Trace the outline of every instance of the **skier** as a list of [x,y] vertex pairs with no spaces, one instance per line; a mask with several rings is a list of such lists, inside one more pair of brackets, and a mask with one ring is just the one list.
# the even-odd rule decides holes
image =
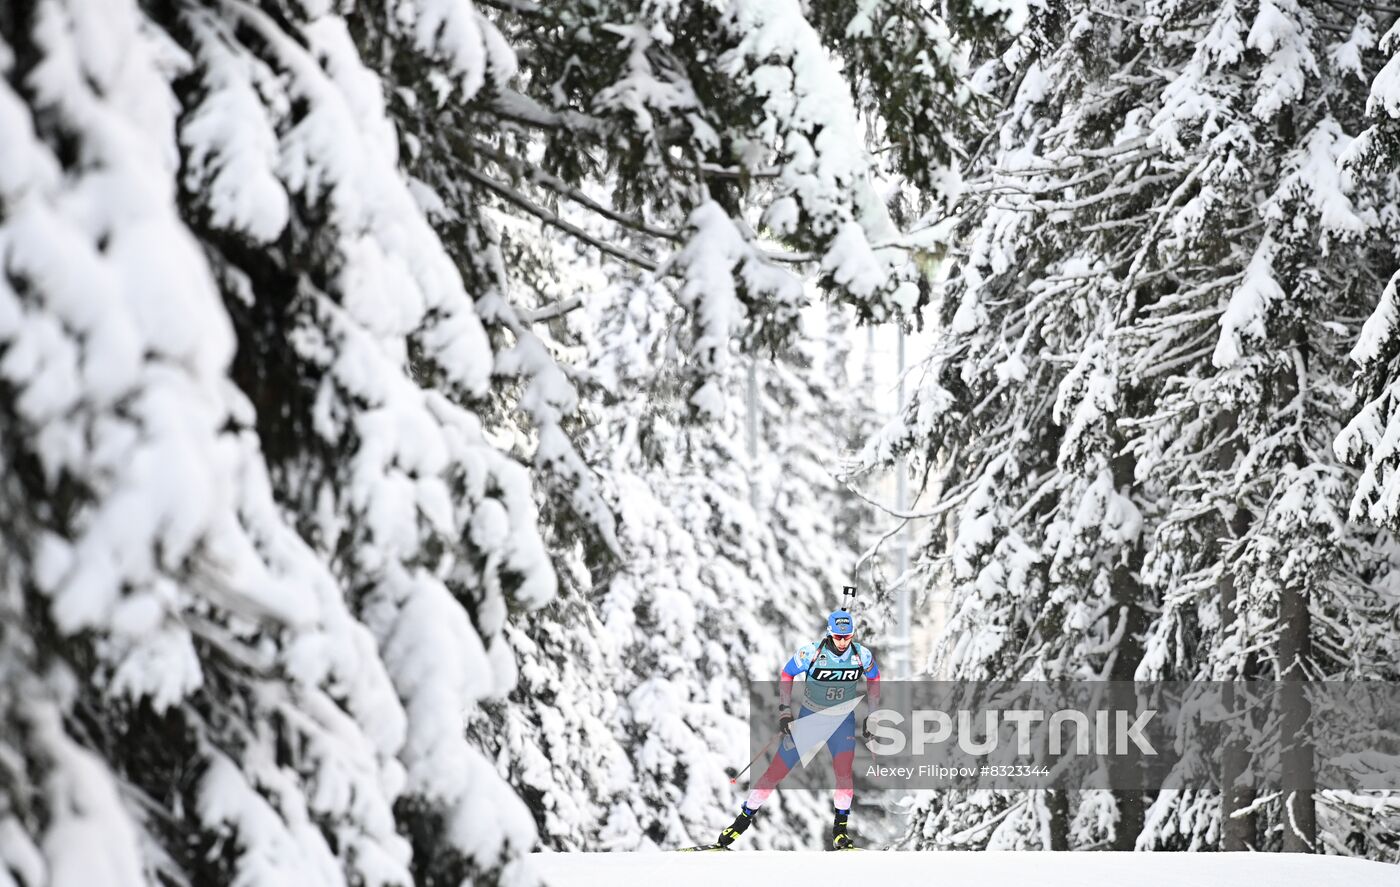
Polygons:
[[[827,635],[818,643],[805,644],[796,651],[783,668],[780,677],[780,704],[777,712],[779,728],[786,736],[773,760],[755,785],[735,821],[720,833],[716,846],[726,850],[749,826],[755,813],[799,759],[799,751],[787,730],[794,719],[791,706],[794,677],[805,673],[803,700],[797,718],[807,717],[821,710],[855,698],[856,683],[864,675],[869,708],[873,711],[879,699],[879,669],[869,648],[854,642],[854,617],[842,608],[829,614]],[[855,713],[852,709],[827,741],[836,779],[832,848],[836,850],[855,849],[846,829],[853,796],[852,768],[855,744]],[[862,734],[869,739],[866,717],[861,724]]]

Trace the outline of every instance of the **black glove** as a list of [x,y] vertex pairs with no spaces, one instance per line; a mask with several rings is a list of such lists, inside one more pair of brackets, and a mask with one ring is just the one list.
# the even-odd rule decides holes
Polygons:
[[778,712],[779,730],[783,733],[788,733],[790,724],[794,719],[789,705],[779,705]]
[[861,732],[864,741],[868,744],[874,735],[869,726],[870,715],[867,715],[862,718],[861,725]]

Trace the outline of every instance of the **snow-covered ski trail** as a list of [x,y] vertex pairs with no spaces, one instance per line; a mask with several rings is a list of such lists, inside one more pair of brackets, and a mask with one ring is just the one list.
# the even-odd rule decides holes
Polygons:
[[1287,854],[1223,853],[1200,854],[985,852],[868,852],[860,854],[816,851],[788,852],[739,850],[731,852],[692,853],[681,857],[669,852],[627,853],[539,853],[529,861],[548,887],[712,887],[734,884],[869,883],[893,887],[1180,887],[1274,887],[1293,883],[1310,887],[1393,887],[1400,882],[1400,867],[1358,859]]

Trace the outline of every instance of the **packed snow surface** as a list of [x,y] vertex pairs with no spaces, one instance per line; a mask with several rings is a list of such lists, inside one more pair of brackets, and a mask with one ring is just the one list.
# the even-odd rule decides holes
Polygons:
[[1392,887],[1400,882],[1400,867],[1350,858],[1288,854],[1222,853],[1187,854],[1002,852],[820,852],[736,851],[704,853],[539,853],[530,858],[535,869],[549,887],[711,887],[728,884],[833,884],[936,885],[940,887],[1001,887],[1006,884],[1045,887],[1246,887],[1293,884],[1321,887]]

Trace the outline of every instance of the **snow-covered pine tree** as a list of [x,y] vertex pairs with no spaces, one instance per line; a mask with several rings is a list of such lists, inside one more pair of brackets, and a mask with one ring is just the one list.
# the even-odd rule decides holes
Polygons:
[[[1350,528],[1340,516],[1347,475],[1326,451],[1344,408],[1339,354],[1346,328],[1320,307],[1341,297],[1357,307],[1392,259],[1362,238],[1377,216],[1344,194],[1336,163],[1358,118],[1355,79],[1363,76],[1371,24],[1327,6],[1147,3],[1108,10],[1075,4],[1033,18],[996,75],[1011,91],[983,166],[974,168],[962,211],[969,241],[943,311],[946,330],[913,407],[876,447],[917,447],[953,479],[930,537],[933,551],[951,537],[950,570],[964,606],[951,627],[949,654],[977,675],[1047,676],[1177,677],[1362,675],[1332,652],[1377,633],[1374,605],[1389,567],[1376,534]],[[1217,839],[1221,823],[1210,797],[1164,795],[1147,815],[1133,796],[1116,796],[1105,818],[1101,796],[1077,797],[1073,844],[1194,846]],[[967,823],[936,802],[914,834],[966,836]],[[1295,848],[1314,843],[1308,800],[1289,812],[1298,829],[1265,831]],[[1008,803],[971,812],[1007,816],[988,840],[1017,826],[1033,838],[1044,829],[1017,823]],[[1257,665],[1242,668],[1237,655],[1249,645],[1263,648]],[[1148,625],[1156,600],[1164,600],[1163,614]]]
[[[867,448],[872,461],[906,452],[940,480],[925,541],[926,557],[944,557],[954,603],[941,654],[948,674],[958,678],[1131,679],[1145,614],[1134,568],[1141,558],[1142,497],[1114,415],[1137,398],[1122,377],[1122,357],[1114,337],[1123,301],[1106,270],[1109,245],[1076,225],[1045,223],[1046,199],[1035,179],[1048,170],[1091,163],[1097,155],[1115,153],[1113,134],[1078,132],[1076,103],[1093,100],[1097,77],[1116,68],[1125,38],[1110,28],[1096,31],[1094,53],[1082,51],[1082,24],[1071,9],[1034,15],[1003,55],[1007,66],[978,76],[985,90],[1004,99],[961,204],[960,231],[965,243],[940,304],[941,327],[931,357],[914,376],[914,394],[905,414]],[[1072,812],[1059,793],[1014,798],[978,794],[936,798],[916,820],[912,833],[916,845],[931,839],[926,822],[937,819],[939,832],[958,845],[1067,847]],[[1141,813],[1127,797],[1118,805],[1116,830],[1093,838],[1130,846]]]
[[[554,583],[537,531],[527,472],[491,445],[457,393],[484,391],[491,361],[469,295],[396,170],[393,130],[381,111],[379,81],[360,65],[340,17],[290,18],[239,2],[216,8],[50,2],[8,8],[0,21],[7,175],[1,221],[6,466],[22,466],[7,494],[7,606],[22,618],[6,625],[5,721],[26,726],[6,743],[6,866],[30,883],[261,882],[404,884],[439,876],[488,880],[535,838],[523,805],[463,736],[464,717],[479,697],[505,689],[513,675],[498,639],[508,601],[540,603]],[[451,383],[420,387],[407,362],[411,350]]]
[[[1388,278],[1349,355],[1357,367],[1354,414],[1335,441],[1337,455],[1360,468],[1349,514],[1394,532],[1397,526],[1395,488],[1396,449],[1392,430],[1396,424],[1397,334],[1397,273]],[[1397,195],[1397,170],[1400,166],[1400,102],[1396,98],[1400,74],[1396,22],[1386,32],[1383,18],[1373,33],[1385,32],[1378,45],[1385,62],[1369,85],[1365,108],[1369,126],[1357,136],[1343,159],[1344,170],[1381,191],[1388,198],[1379,210],[1387,246],[1394,250]],[[1400,811],[1400,798],[1326,792],[1320,801],[1332,814],[1334,831],[1344,834],[1351,850],[1392,859],[1400,858],[1395,839]],[[1377,594],[1366,590],[1376,617],[1359,630],[1353,628],[1352,643],[1368,652],[1365,662],[1395,663],[1397,642],[1396,621],[1400,616],[1400,599],[1393,590],[1383,589]],[[1388,670],[1366,676],[1394,679]]]
[[[637,664],[636,652],[587,642],[597,603],[626,598],[620,585],[599,598],[590,573],[657,537],[754,567],[746,577],[707,563],[703,606],[736,609],[744,641],[789,632],[760,658],[780,660],[845,561],[827,526],[806,516],[818,470],[822,449],[776,425],[758,481],[738,477],[721,432],[733,418],[733,339],[786,352],[804,294],[787,266],[809,264],[865,317],[887,318],[918,303],[921,275],[872,188],[859,120],[839,71],[796,2],[707,6],[487,3],[494,24],[469,4],[410,0],[352,4],[80,5],[53,0],[0,13],[6,138],[4,380],[6,478],[4,523],[18,557],[6,561],[4,706],[30,730],[7,758],[5,810],[7,866],[26,873],[67,863],[60,841],[104,829],[112,879],[230,880],[282,871],[302,882],[490,879],[535,837],[527,816],[464,733],[501,754],[498,765],[529,798],[533,712],[500,714],[501,744],[480,717],[482,699],[501,696],[524,670],[524,693],[581,686],[569,673],[544,673],[562,652],[591,665]],[[598,483],[580,454],[576,388],[536,325],[571,309],[545,274],[551,252],[570,239],[621,263],[675,279],[692,360],[657,374],[653,389],[677,386],[686,418],[709,418],[718,455],[696,460],[685,511],[641,487],[638,500],[667,506],[614,532],[623,472]],[[589,800],[653,832],[659,818],[650,801],[615,783]],[[817,421],[803,375],[788,365],[766,385],[801,421]],[[551,727],[601,731],[614,702],[599,693]],[[99,318],[80,306],[83,268],[123,289]],[[605,606],[607,619],[652,618],[672,633],[696,607],[675,595],[660,615]],[[552,559],[567,591],[531,632],[511,622],[510,610],[544,604],[556,583]],[[560,238],[505,237],[491,215],[543,221]],[[764,530],[746,495],[764,475],[779,529]],[[539,824],[559,842],[587,837],[587,812]],[[554,748],[627,775],[616,748]],[[736,596],[758,582],[791,592],[755,610]],[[657,708],[627,687],[631,735]],[[800,580],[786,579],[785,548],[805,563]],[[85,573],[117,564],[96,586]]]
[[[478,282],[477,307],[498,354],[494,390],[513,384],[502,370],[527,336],[567,351],[576,344],[569,311],[606,296],[597,280],[638,278],[634,289],[651,294],[626,302],[638,325],[654,310],[691,331],[667,330],[665,359],[648,355],[625,379],[634,391],[608,409],[582,411],[596,442],[588,460],[623,521],[613,546],[572,518],[597,512],[592,502],[544,514],[549,545],[568,597],[522,626],[517,646],[524,683],[492,717],[514,724],[511,741],[478,732],[527,796],[545,798],[537,823],[556,846],[676,840],[709,832],[729,808],[712,785],[699,783],[680,799],[662,766],[733,734],[733,724],[698,709],[658,730],[636,720],[630,702],[612,716],[606,698],[579,704],[558,720],[549,700],[586,691],[576,680],[612,676],[619,698],[634,693],[628,674],[644,662],[631,637],[674,638],[682,594],[719,595],[752,630],[782,640],[756,657],[775,669],[792,644],[795,613],[810,617],[830,604],[829,590],[850,572],[846,540],[826,525],[835,453],[830,435],[795,431],[803,422],[830,423],[846,404],[840,397],[811,395],[813,367],[759,360],[766,415],[787,417],[763,431],[758,464],[749,466],[743,440],[732,435],[744,367],[759,348],[790,354],[799,309],[807,300],[799,275],[805,265],[819,270],[828,288],[866,317],[888,317],[917,303],[921,275],[874,191],[849,88],[796,3],[735,3],[726,9],[625,3],[536,5],[486,4],[519,58],[519,76],[507,83],[487,79],[478,93],[459,99],[452,85],[403,61],[406,51],[366,25],[354,30],[365,52],[406,73],[388,106],[404,134],[403,164],[466,279]],[[582,772],[566,758],[546,768],[532,725],[564,731],[618,718],[618,749],[648,742],[645,803],[615,787],[632,776],[613,747],[596,746]],[[641,475],[604,445],[656,410],[674,427],[667,435],[648,433],[637,443],[652,469]],[[711,592],[667,574],[668,596],[653,588],[651,572],[681,557],[700,557]],[[719,582],[726,557],[744,564],[759,556],[748,542],[731,553],[724,540],[738,528],[767,540],[763,568]],[[694,667],[680,663],[646,684],[689,699],[698,692]],[[618,640],[580,645],[572,635],[580,620],[611,627],[627,609]],[[509,403],[487,421],[519,442],[531,440],[530,423],[515,420]],[[696,502],[741,516],[689,526]],[[578,471],[536,475],[559,490],[575,490]],[[626,342],[585,342],[584,352],[634,354]],[[773,595],[802,586],[795,610],[772,608]],[[647,590],[640,601],[620,609],[611,596],[634,586]],[[550,675],[552,657],[578,661],[577,673]],[[560,265],[589,264],[571,290]],[[567,418],[572,403],[549,394],[545,403]],[[710,482],[710,498],[671,491]],[[755,574],[769,576],[761,593],[747,593]],[[569,794],[589,801],[557,810]],[[661,445],[688,448],[679,461]],[[726,478],[725,496],[714,492],[715,477]],[[805,513],[821,497],[821,520]],[[563,258],[573,248],[595,259]],[[682,742],[681,728],[701,733]]]
[[[1360,127],[1363,85],[1375,71],[1374,22],[1324,4],[1263,4],[1256,10],[1221,10],[1206,31],[1182,18],[1162,17],[1163,35],[1182,24],[1202,37],[1167,89],[1152,123],[1172,152],[1193,157],[1195,180],[1164,218],[1164,238],[1157,248],[1169,287],[1141,324],[1140,374],[1158,379],[1158,414],[1145,421],[1138,451],[1172,506],[1159,527],[1148,572],[1164,603],[1140,675],[1222,679],[1260,677],[1280,680],[1369,678],[1382,666],[1373,641],[1391,577],[1386,536],[1346,522],[1344,510],[1353,478],[1329,447],[1349,409],[1344,348],[1394,263],[1392,251],[1372,233],[1380,220],[1373,207],[1387,198],[1369,186],[1351,194],[1337,162]],[[1218,827],[1224,848],[1322,849],[1318,840],[1349,828],[1317,827],[1316,816],[1338,817],[1299,792],[1279,807],[1255,805],[1251,789],[1231,789],[1244,755],[1226,755],[1219,820],[1184,812],[1183,802],[1208,803],[1207,799],[1162,796],[1143,842],[1169,846],[1212,839]],[[1317,799],[1326,809],[1335,798],[1325,793]],[[1329,851],[1352,853],[1339,841]],[[1189,819],[1206,832],[1181,827]]]
[[[390,102],[413,141],[405,155],[412,174],[447,203],[451,215],[481,230],[484,213],[462,213],[463,207],[486,207],[538,222],[631,270],[661,274],[677,280],[695,330],[689,406],[699,416],[709,415],[713,399],[706,385],[719,384],[734,365],[727,343],[736,338],[776,348],[789,339],[806,296],[789,271],[808,262],[838,296],[856,305],[863,316],[885,319],[919,304],[922,276],[874,189],[851,90],[798,3],[740,0],[721,9],[705,4],[535,4],[524,2],[501,3],[495,19],[521,59],[518,75],[508,83],[485,86],[473,101],[456,101],[432,80]],[[470,232],[458,239],[465,254],[492,242],[491,236]],[[522,274],[548,272],[548,266],[525,266]],[[759,240],[759,229],[780,240]]]
[[[1189,159],[1187,175],[1163,184],[1152,225],[1140,243],[1139,279],[1155,281],[1132,297],[1141,313],[1125,335],[1133,355],[1133,373],[1154,405],[1152,415],[1126,419],[1141,477],[1164,507],[1149,544],[1145,576],[1162,609],[1149,635],[1139,678],[1279,679],[1364,677],[1377,664],[1366,647],[1343,653],[1375,630],[1373,605],[1389,574],[1384,538],[1347,524],[1341,514],[1349,479],[1328,450],[1347,406],[1341,352],[1349,320],[1363,313],[1376,279],[1388,273],[1393,258],[1365,235],[1376,222],[1371,193],[1347,196],[1336,164],[1360,118],[1356,82],[1363,82],[1372,25],[1331,8],[1263,3],[1256,9],[1218,9],[1204,22],[1175,9],[1148,8],[1145,35],[1157,70],[1175,71],[1152,104],[1149,141],[1172,159]],[[1230,790],[1243,756],[1227,754],[1219,816],[1211,815],[1211,795],[1165,793],[1157,799],[1140,846],[1194,846],[1219,840],[1228,849],[1267,846],[1317,850],[1311,799],[1298,792],[1290,808],[1254,807],[1251,790]],[[1255,837],[1254,817],[1276,818]]]
[[[745,376],[735,373],[725,397],[726,414],[706,423],[689,422],[682,359],[688,332],[681,298],[661,285],[642,282],[613,290],[591,307],[592,328],[584,330],[603,397],[595,462],[616,492],[623,557],[611,572],[597,575],[596,597],[604,636],[617,647],[623,668],[617,678],[619,738],[627,746],[638,791],[611,810],[602,839],[669,846],[709,838],[743,798],[728,782],[747,750],[747,680],[775,680],[781,664],[797,645],[819,636],[822,615],[835,599],[833,581],[848,573],[856,558],[854,544],[835,533],[834,436],[824,431],[822,411],[839,395],[826,388],[805,357],[787,351],[760,363],[756,459],[750,460],[745,432]],[[827,798],[780,793],[770,800],[752,838],[756,846],[796,847],[821,841]]]

